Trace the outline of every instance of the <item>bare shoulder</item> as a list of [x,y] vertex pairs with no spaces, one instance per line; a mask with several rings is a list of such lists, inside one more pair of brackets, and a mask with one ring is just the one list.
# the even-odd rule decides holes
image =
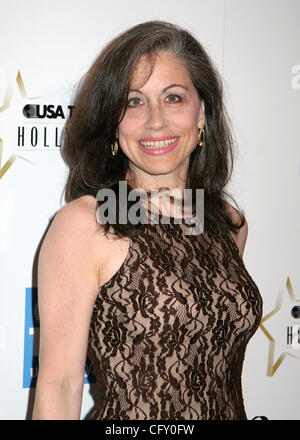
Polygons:
[[[248,224],[245,217],[245,222],[243,226],[238,230],[236,234],[232,232],[230,232],[233,238],[236,243],[239,250],[240,255],[242,258],[244,251],[248,234]],[[241,218],[240,217],[239,211],[230,204],[227,202],[225,202],[225,206],[231,217],[231,220],[235,223],[240,223]]]
[[54,227],[60,228],[61,233],[65,233],[69,236],[74,236],[78,240],[81,238],[87,241],[91,240],[95,243],[95,239],[105,242],[106,236],[101,228],[101,226],[97,221],[96,215],[97,203],[96,199],[92,196],[88,195],[84,195],[70,202],[61,208],[56,214],[53,221]]
[[96,217],[97,200],[92,196],[86,195],[72,201],[67,204],[57,211],[47,233],[41,249],[41,254],[51,252],[55,253],[55,258],[64,260],[63,264],[68,256],[74,260],[75,255],[80,255],[81,262],[88,261],[93,267],[94,271],[98,276],[101,265],[101,256],[105,257],[105,250],[107,239],[99,224]]
[[78,198],[70,202],[61,208],[56,214],[54,219],[56,223],[59,222],[61,226],[69,226],[72,228],[90,228],[93,223],[96,227],[96,199],[90,195],[86,195]]

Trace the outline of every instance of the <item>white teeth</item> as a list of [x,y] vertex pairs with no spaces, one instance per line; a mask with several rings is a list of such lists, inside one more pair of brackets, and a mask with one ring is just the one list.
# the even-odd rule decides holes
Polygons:
[[178,138],[173,138],[173,139],[157,141],[146,141],[148,142],[140,141],[140,142],[145,148],[150,149],[156,149],[166,147],[170,145],[176,141],[177,139]]

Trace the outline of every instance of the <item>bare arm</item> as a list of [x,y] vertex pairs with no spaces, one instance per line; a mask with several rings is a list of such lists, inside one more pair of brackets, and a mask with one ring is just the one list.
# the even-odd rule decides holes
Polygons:
[[33,419],[80,419],[85,364],[87,351],[88,334],[92,310],[98,287],[98,265],[95,247],[95,225],[90,207],[81,202],[74,201],[59,211],[56,215],[47,233],[40,252],[38,268],[38,293],[40,324],[39,370],[33,414]]

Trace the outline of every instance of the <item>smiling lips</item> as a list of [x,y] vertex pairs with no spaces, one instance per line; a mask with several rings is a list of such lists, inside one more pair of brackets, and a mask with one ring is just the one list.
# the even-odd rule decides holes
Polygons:
[[141,149],[146,153],[152,155],[158,155],[165,154],[171,151],[175,148],[178,143],[179,139],[178,137],[174,137],[168,136],[169,137],[153,138],[145,138],[138,141],[138,144]]

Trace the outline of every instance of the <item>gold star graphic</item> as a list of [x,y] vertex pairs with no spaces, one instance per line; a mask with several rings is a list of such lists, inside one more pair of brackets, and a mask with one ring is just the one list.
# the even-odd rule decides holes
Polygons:
[[[24,157],[20,155],[12,154],[2,167],[3,144],[3,141],[0,137],[0,180],[12,165],[17,158],[19,158],[33,164],[33,162]],[[19,70],[16,79],[19,91],[24,100],[29,100],[36,99],[39,97],[28,97],[26,91],[22,77]],[[0,113],[4,111],[9,108],[11,102],[12,92],[12,87],[8,86],[6,90],[5,96],[4,98],[2,107],[0,107]]]
[[[267,364],[267,376],[273,376],[279,367],[282,363],[286,356],[292,357],[300,361],[300,357],[290,353],[286,352],[282,352],[274,364],[274,359],[275,345],[276,341],[275,340],[265,327],[264,323],[273,316],[281,310],[284,293],[283,289],[280,289],[275,307],[272,311],[262,318],[260,325],[261,329],[268,339],[269,341],[268,366]],[[300,299],[296,299],[294,293],[289,276],[286,282],[286,288],[291,302],[295,303],[296,302],[300,302]]]

